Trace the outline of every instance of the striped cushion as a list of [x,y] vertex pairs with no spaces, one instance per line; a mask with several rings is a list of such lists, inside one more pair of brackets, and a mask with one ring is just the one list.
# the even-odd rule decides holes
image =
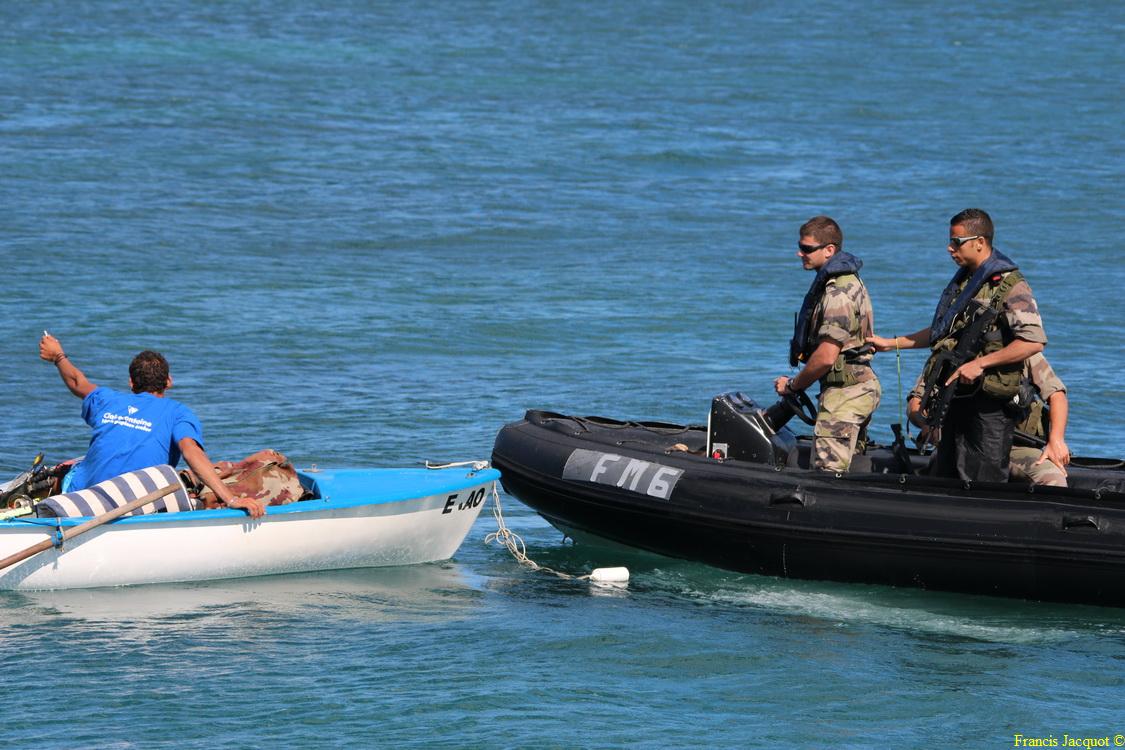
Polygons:
[[177,472],[169,465],[159,465],[121,475],[82,490],[49,497],[36,505],[38,516],[43,517],[72,517],[97,516],[171,484],[178,484],[178,489],[172,493],[132,511],[125,515],[137,515],[164,512],[190,511],[195,509],[195,501],[188,494]]

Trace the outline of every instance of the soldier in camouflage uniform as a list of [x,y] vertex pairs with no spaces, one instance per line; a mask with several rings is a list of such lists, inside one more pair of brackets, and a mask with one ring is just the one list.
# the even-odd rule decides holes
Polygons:
[[1024,363],[1024,375],[1037,392],[1038,399],[1030,405],[1027,415],[1016,428],[1018,432],[1047,442],[1043,449],[1020,446],[1013,447],[1010,454],[1010,471],[1013,478],[1026,480],[1033,484],[1066,487],[1067,483],[1065,466],[1070,463],[1070,452],[1064,440],[1069,408],[1065,385],[1042,354],[1035,354]]
[[778,377],[773,385],[780,396],[803,391],[817,381],[821,387],[815,431],[813,467],[824,471],[847,472],[858,446],[862,450],[866,429],[881,398],[881,386],[870,365],[873,352],[866,339],[873,335],[873,312],[867,289],[857,274],[863,262],[842,250],[842,233],[837,223],[829,217],[817,216],[805,223],[799,230],[798,254],[805,269],[818,271],[798,315],[790,350],[790,365],[804,364],[804,368],[794,377]]
[[930,326],[915,333],[890,339],[874,336],[870,340],[878,351],[932,346],[933,351],[926,372],[937,362],[937,355],[953,349],[974,315],[974,301],[998,311],[1000,316],[986,332],[980,353],[955,369],[940,387],[956,386],[961,397],[954,399],[938,436],[925,431],[920,437],[938,443],[929,472],[939,476],[954,476],[966,480],[1007,481],[1016,413],[1011,401],[1018,391],[1024,361],[1043,350],[1047,340],[1035,300],[1029,286],[1015,264],[992,246],[993,224],[987,213],[979,209],[966,209],[951,218],[948,251],[959,269],[945,289]]
[[[1016,426],[1016,432],[1047,442],[1044,448],[1036,448],[1017,445],[1010,450],[1010,478],[1034,484],[1067,487],[1065,466],[1069,464],[1070,454],[1065,441],[1065,431],[1068,415],[1068,403],[1065,386],[1056,374],[1043,354],[1039,353],[1024,361],[1022,379],[1035,389],[1034,402],[1026,406],[1024,419]],[[920,413],[923,381],[921,375],[908,396],[908,416],[911,422],[923,429],[927,426]]]

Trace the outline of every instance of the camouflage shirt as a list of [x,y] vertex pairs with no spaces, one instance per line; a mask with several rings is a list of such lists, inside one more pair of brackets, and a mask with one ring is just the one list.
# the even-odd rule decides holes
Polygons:
[[1038,391],[1041,398],[1046,401],[1054,394],[1058,392],[1067,392],[1064,384],[1054,371],[1042,353],[1038,353],[1028,358],[1024,363],[1024,377],[1028,378]]
[[[1023,376],[1031,381],[1038,391],[1041,398],[1046,401],[1056,392],[1067,392],[1064,384],[1054,371],[1042,353],[1038,353],[1028,358],[1023,364]],[[920,375],[908,395],[908,399],[922,397],[924,385],[923,376]]]
[[[1002,313],[1008,329],[1015,338],[1034,343],[1048,343],[1036,302],[1026,280],[1021,280],[1012,286],[1002,303]],[[974,298],[984,303],[989,304],[995,288],[994,284],[985,282]]]
[[[838,344],[844,352],[865,347],[867,338],[873,335],[873,310],[867,290],[861,279],[856,274],[844,274],[829,279],[823,295],[813,312],[814,329],[818,340],[826,339]],[[871,352],[848,358],[851,364],[869,364],[872,358]]]

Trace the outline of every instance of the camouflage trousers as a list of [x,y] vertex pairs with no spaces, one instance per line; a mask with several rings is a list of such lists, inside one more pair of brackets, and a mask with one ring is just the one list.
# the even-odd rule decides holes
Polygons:
[[1011,449],[1009,467],[1010,474],[1013,479],[1024,480],[1035,485],[1045,485],[1063,487],[1068,486],[1065,474],[1058,466],[1049,460],[1045,460],[1041,464],[1035,465],[1042,453],[1041,448],[1022,447],[1017,446]]
[[813,465],[816,469],[841,473],[848,471],[852,458],[861,439],[865,438],[866,428],[881,399],[881,387],[877,378],[846,387],[824,389],[821,393],[816,423],[814,429],[814,458]]

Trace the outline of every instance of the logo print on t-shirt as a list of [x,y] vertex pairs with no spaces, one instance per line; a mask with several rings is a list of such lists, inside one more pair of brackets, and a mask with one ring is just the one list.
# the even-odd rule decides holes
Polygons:
[[132,415],[139,411],[138,407],[132,406],[128,406],[128,415]]

